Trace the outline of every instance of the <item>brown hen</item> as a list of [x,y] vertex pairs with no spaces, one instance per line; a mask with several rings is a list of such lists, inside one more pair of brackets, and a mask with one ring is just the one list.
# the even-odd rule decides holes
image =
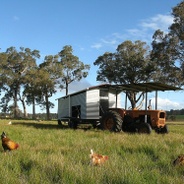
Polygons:
[[97,166],[97,165],[101,165],[108,160],[108,156],[98,154],[93,152],[92,148],[91,150],[90,156],[91,160],[91,164]]
[[7,137],[5,132],[3,132],[1,136],[2,144],[3,150],[4,148],[4,152],[14,150],[18,148],[19,146],[20,145],[11,140]]

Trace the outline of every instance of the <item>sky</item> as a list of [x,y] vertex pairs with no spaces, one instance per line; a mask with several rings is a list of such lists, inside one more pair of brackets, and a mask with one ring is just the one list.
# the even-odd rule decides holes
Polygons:
[[[154,32],[158,29],[167,32],[169,26],[173,23],[173,18],[171,14],[172,10],[182,0],[95,0],[23,0],[0,0],[0,51],[3,52],[8,48],[12,46],[19,50],[20,47],[35,49],[40,51],[41,57],[37,62],[38,64],[43,62],[45,56],[58,54],[66,45],[71,45],[73,49],[73,54],[78,57],[80,61],[91,66],[88,77],[79,82],[75,82],[69,86],[70,93],[84,89],[90,86],[99,85],[100,83],[96,81],[98,67],[93,65],[95,60],[106,52],[115,52],[118,45],[127,40],[135,41],[138,40],[144,41],[148,44],[151,43]],[[179,91],[175,92],[158,92],[158,108],[165,110],[176,109],[180,109],[184,108],[184,102],[183,91]],[[51,109],[51,113],[57,113],[57,98],[64,96],[65,91],[58,90],[56,94],[50,99],[55,105],[55,108]],[[154,93],[148,94],[148,99],[154,99],[155,95]],[[28,113],[32,113],[32,107],[27,108]],[[38,106],[37,112],[44,112]]]

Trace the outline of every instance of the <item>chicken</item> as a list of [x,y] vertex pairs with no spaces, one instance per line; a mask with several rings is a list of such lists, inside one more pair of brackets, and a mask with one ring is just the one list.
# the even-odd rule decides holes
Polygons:
[[91,150],[90,157],[91,160],[91,164],[95,166],[100,165],[101,165],[108,160],[108,156],[98,154],[93,152],[92,148]]
[[7,137],[5,132],[3,132],[1,136],[2,142],[2,146],[4,150],[4,152],[14,150],[18,148],[19,146],[20,145],[11,140]]
[[173,162],[173,164],[174,166],[178,165],[183,166],[184,164],[184,155],[182,154],[178,156]]

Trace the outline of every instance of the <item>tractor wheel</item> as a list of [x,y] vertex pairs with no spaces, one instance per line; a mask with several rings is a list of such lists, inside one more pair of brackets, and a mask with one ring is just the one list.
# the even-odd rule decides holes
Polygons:
[[162,133],[168,133],[169,131],[168,130],[168,126],[166,124],[161,130]]
[[110,111],[106,112],[102,117],[101,122],[101,127],[103,130],[107,130],[115,132],[120,132],[122,129],[122,119],[119,113],[118,113],[114,111]]
[[136,132],[136,130],[134,126],[133,125],[134,121],[132,117],[128,115],[125,115],[122,123],[122,130],[126,132]]
[[159,134],[164,134],[168,133],[168,126],[166,124],[165,126],[161,128],[158,128],[154,131]]
[[141,123],[138,128],[138,133],[145,133],[150,134],[152,129],[151,130],[151,126],[147,123]]

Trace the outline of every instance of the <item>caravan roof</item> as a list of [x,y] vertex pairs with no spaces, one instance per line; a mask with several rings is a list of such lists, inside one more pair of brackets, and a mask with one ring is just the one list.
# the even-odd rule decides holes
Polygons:
[[67,98],[68,96],[72,96],[77,94],[85,92],[92,89],[96,89],[105,88],[118,91],[117,92],[117,93],[129,91],[140,92],[145,92],[162,91],[166,91],[171,90],[169,91],[183,90],[182,88],[170,85],[160,83],[152,82],[148,82],[150,83],[145,83],[129,84],[115,85],[107,84],[103,84],[94,86],[78,91],[79,92],[72,93],[62,97],[60,98]]

